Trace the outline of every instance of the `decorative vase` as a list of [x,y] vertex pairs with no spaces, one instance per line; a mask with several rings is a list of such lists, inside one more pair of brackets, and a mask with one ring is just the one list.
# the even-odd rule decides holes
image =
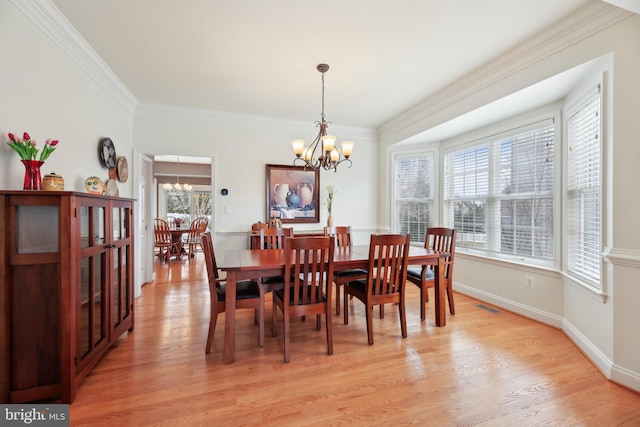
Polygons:
[[282,183],[276,183],[273,190],[274,192],[274,201],[277,206],[283,207],[287,206],[287,196],[289,193],[289,185]]
[[23,190],[36,190],[38,191],[42,189],[42,182],[40,169],[44,162],[36,160],[24,160],[24,159],[20,161],[25,165],[25,176],[24,181]]
[[332,215],[329,215],[327,219],[327,227],[333,227],[333,219]]
[[313,199],[313,184],[309,183],[301,183],[298,187],[298,194],[300,198],[300,207],[304,208],[312,203]]
[[296,190],[291,190],[288,194],[286,198],[286,202],[289,209],[294,209],[299,207],[300,203],[300,197],[297,195]]

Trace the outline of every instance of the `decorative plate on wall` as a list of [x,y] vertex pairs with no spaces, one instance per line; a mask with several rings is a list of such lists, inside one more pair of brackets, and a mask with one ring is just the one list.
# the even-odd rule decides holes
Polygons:
[[91,176],[85,180],[85,187],[88,192],[92,194],[97,194],[101,195],[105,194],[106,190],[106,186],[102,180],[96,176]]
[[116,180],[113,179],[109,179],[106,183],[106,195],[115,197],[119,196],[119,191]]
[[111,139],[107,137],[102,139],[99,145],[99,155],[101,160],[108,169],[114,169],[116,166],[116,152],[115,147]]
[[118,179],[122,182],[126,182],[128,178],[128,163],[127,158],[123,156],[118,159],[117,164],[117,175]]

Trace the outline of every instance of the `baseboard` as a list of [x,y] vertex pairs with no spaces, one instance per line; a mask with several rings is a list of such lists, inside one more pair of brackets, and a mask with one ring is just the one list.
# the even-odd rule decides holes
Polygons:
[[594,364],[603,374],[606,378],[611,379],[611,369],[613,365],[612,361],[603,353],[575,327],[568,321],[564,320],[563,323],[562,329],[565,333],[574,343]]
[[494,305],[495,305],[523,316],[540,322],[561,329],[564,320],[560,317],[541,310],[488,293],[459,283],[454,283],[454,287],[455,291]]

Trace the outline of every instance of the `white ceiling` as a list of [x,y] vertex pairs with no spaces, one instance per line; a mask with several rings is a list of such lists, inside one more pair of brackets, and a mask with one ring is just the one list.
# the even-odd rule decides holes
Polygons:
[[376,128],[466,74],[594,0],[325,0],[319,2],[304,0],[111,0],[107,1],[51,0],[141,102],[191,107],[312,122],[319,119],[321,108],[321,75],[316,69],[317,63],[328,63],[331,68],[325,75],[325,111],[327,120],[341,126]]

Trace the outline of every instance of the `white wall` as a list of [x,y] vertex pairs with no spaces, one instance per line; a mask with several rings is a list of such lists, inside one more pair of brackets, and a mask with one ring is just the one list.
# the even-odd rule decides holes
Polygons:
[[[385,168],[385,176],[389,175],[388,162],[384,159],[397,143],[503,97],[576,66],[610,53],[613,57],[612,73],[608,82],[612,108],[605,112],[605,138],[610,148],[605,157],[614,178],[607,185],[604,198],[610,202],[605,208],[606,294],[604,298],[573,283],[558,271],[550,271],[458,253],[454,281],[459,291],[557,327],[561,327],[608,377],[640,392],[640,307],[640,228],[637,221],[640,199],[634,198],[640,178],[640,144],[638,138],[640,134],[640,80],[637,73],[640,68],[640,17],[601,2],[594,2],[582,11],[467,76],[380,127],[380,165]],[[380,200],[381,221],[390,224],[390,195],[387,185],[380,185],[383,191]],[[525,277],[533,277],[535,284],[534,290],[524,287]]]
[[[214,221],[215,242],[220,256],[225,249],[245,248],[247,244],[247,233],[253,223],[266,220],[266,164],[292,165],[294,157],[290,142],[297,137],[312,141],[318,129],[314,126],[314,117],[303,123],[217,112],[152,105],[140,105],[135,114],[134,137],[136,149],[146,154],[177,154],[210,157],[214,159],[213,169]],[[351,168],[346,164],[340,165],[337,172],[320,171],[320,223],[307,223],[293,224],[294,230],[321,230],[326,222],[327,213],[324,204],[327,185],[334,184],[337,190],[333,214],[337,224],[348,224],[353,226],[356,232],[356,243],[368,243],[369,233],[378,229],[377,206],[377,170],[375,166],[377,152],[376,133],[370,130],[331,126],[331,132],[338,136],[338,140],[356,140]],[[229,189],[229,194],[223,197],[220,193],[221,188]]]
[[[108,171],[101,163],[98,156],[98,145],[102,137],[108,136],[113,140],[118,154],[131,158],[132,150],[132,104],[127,105],[127,96],[109,94],[71,57],[60,50],[71,47],[58,45],[51,37],[58,35],[46,20],[34,25],[30,18],[38,18],[38,13],[29,10],[29,4],[21,2],[22,11],[9,2],[4,0],[0,4],[0,57],[4,59],[0,72],[0,92],[2,99],[0,108],[0,188],[8,190],[22,190],[24,169],[17,154],[5,144],[8,132],[22,134],[25,130],[42,145],[46,139],[51,137],[61,142],[42,168],[43,174],[54,172],[65,178],[65,190],[85,191],[84,180],[94,175],[106,181],[108,177]],[[118,183],[121,197],[131,197],[131,181],[127,183]],[[29,19],[24,12],[32,12]]]

